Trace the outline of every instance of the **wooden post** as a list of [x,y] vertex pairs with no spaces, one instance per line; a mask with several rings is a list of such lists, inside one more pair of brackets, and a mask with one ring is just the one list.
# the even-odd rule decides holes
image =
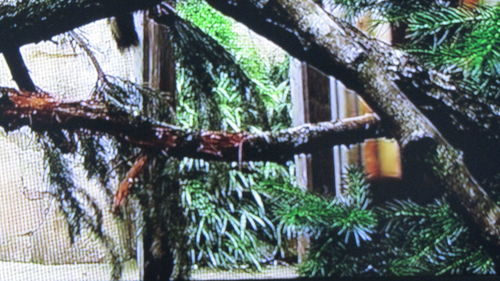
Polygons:
[[[290,70],[293,111],[293,125],[331,120],[330,83],[330,79],[317,70],[292,58]],[[296,170],[298,183],[301,188],[324,195],[335,195],[332,150],[329,153],[324,151],[307,155],[296,156]],[[298,263],[302,262],[308,248],[310,242],[308,236],[301,236],[297,238],[297,245]]]
[[[165,94],[165,98],[171,101],[169,107],[174,108],[175,104],[175,92],[176,86],[175,79],[175,64],[173,52],[167,32],[167,28],[157,24],[144,15],[143,26],[143,55],[142,74],[143,82],[152,88],[157,89]],[[168,222],[157,223],[149,221],[145,218],[143,232],[137,237],[137,261],[139,265],[140,275],[140,280],[149,281],[169,280],[174,270],[174,266],[175,258],[173,249],[169,249],[173,243],[169,243],[169,232],[166,225]],[[151,198],[149,203],[155,206],[163,202],[157,202],[156,198]]]
[[[313,123],[331,120],[330,96],[329,98],[330,87],[329,78],[317,70],[293,59],[291,66],[291,85],[293,109],[293,125],[300,125],[306,123]],[[324,195],[330,195],[334,194],[333,164],[332,153],[326,153],[323,151],[320,153],[314,153],[308,156],[303,156],[297,157],[297,175],[300,185],[305,189]]]

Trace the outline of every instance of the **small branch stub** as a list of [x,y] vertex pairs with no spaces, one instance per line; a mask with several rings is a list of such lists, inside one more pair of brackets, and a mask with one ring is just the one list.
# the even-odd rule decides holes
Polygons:
[[114,201],[112,210],[114,213],[118,212],[119,208],[123,205],[126,200],[128,195],[129,195],[131,186],[135,183],[142,172],[148,160],[148,156],[145,154],[141,154],[137,159],[127,173],[125,177],[120,183],[114,198]]

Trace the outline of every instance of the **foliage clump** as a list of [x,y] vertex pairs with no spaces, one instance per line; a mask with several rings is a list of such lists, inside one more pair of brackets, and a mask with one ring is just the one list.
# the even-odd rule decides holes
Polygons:
[[346,13],[347,17],[353,20],[364,14],[369,13],[376,19],[376,23],[390,23],[393,27],[400,28],[405,34],[405,40],[398,42],[400,47],[413,54],[425,65],[450,75],[457,81],[461,81],[460,86],[465,94],[479,98],[483,98],[495,100],[499,98],[500,72],[499,64],[500,58],[500,37],[498,31],[500,27],[500,4],[483,4],[473,7],[456,5],[461,1],[433,0],[403,1],[395,0],[354,0],[317,0],[324,5],[339,7]]
[[[273,61],[261,55],[254,46],[241,46],[238,42],[241,37],[234,28],[234,22],[223,16],[200,0],[179,1],[176,7],[182,17],[177,19],[170,27],[175,47],[178,66],[177,86],[178,92],[178,122],[184,127],[234,131],[250,130],[255,132],[290,127],[288,65],[287,60]],[[267,196],[256,187],[265,179],[269,179],[279,186],[291,181],[288,169],[276,164],[244,163],[240,164],[212,163],[200,160],[184,159],[181,163],[182,204],[185,208],[191,230],[189,257],[192,264],[223,268],[246,268],[261,269],[261,264],[274,258],[277,251],[275,226],[266,208]]]

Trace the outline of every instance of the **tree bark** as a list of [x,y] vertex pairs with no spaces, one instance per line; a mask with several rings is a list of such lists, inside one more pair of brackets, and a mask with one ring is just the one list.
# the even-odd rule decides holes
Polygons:
[[[500,156],[500,152],[495,148],[500,137],[500,101],[483,101],[481,97],[471,96],[461,92],[448,77],[435,71],[423,68],[413,61],[409,55],[377,40],[368,38],[361,32],[350,25],[328,14],[310,0],[302,1],[291,0],[261,1],[242,0],[237,2],[226,0],[221,1],[207,0],[213,7],[230,16],[277,44],[293,56],[314,66],[325,73],[338,79],[365,98],[384,120],[393,116],[392,112],[388,112],[389,107],[381,105],[397,99],[396,94],[400,93],[404,95],[406,101],[398,102],[391,107],[399,111],[408,100],[414,104],[413,109],[424,113],[450,142],[466,152],[470,149],[474,149],[474,154],[480,151],[482,155],[500,165],[490,153]],[[382,94],[378,97],[368,92],[373,91],[382,91],[386,86],[388,90],[396,89],[394,94]]]
[[[442,75],[434,71],[425,69],[412,61],[410,57],[402,52],[367,37],[348,24],[328,14],[311,0],[296,1],[292,0],[258,1],[246,0],[235,1],[227,0],[207,0],[213,7],[237,20],[277,44],[289,53],[326,73],[335,77],[362,96],[380,116],[384,126],[400,143],[403,148],[412,146],[425,155],[423,161],[431,167],[434,175],[449,194],[456,198],[465,214],[474,222],[473,226],[480,231],[484,240],[498,252],[500,248],[500,209],[476,181],[466,167],[462,152],[457,150],[444,138],[442,133],[446,134],[460,149],[465,149],[468,142],[459,133],[473,131],[477,133],[474,139],[482,137],[495,140],[500,132],[498,118],[500,111],[498,104],[484,104],[459,93],[456,87]],[[491,153],[498,153],[498,149],[485,151]],[[432,118],[434,124],[427,118]]]
[[[242,0],[237,2],[228,0],[207,0],[216,8],[248,26],[282,47],[292,55],[311,64],[327,74],[335,76],[350,88],[355,90],[366,98],[365,89],[366,84],[361,77],[372,64],[374,76],[378,68],[383,70],[384,76],[390,76],[387,82],[394,84],[423,113],[427,116],[451,144],[464,151],[467,159],[471,158],[482,169],[475,169],[476,174],[490,175],[496,173],[500,164],[500,150],[495,149],[500,138],[500,101],[486,101],[459,92],[452,82],[438,72],[426,70],[412,61],[410,57],[402,52],[374,40],[370,40],[351,26],[328,14],[310,0],[304,1],[289,0],[269,1]],[[86,0],[65,1],[61,0],[48,0],[46,1],[21,1],[15,5],[0,5],[0,38],[10,45],[0,44],[0,52],[7,47],[48,40],[53,36],[99,19],[129,13],[134,10],[151,8],[161,0],[126,0],[122,1]],[[386,117],[382,110],[375,108],[382,117]],[[374,107],[377,103],[371,102]]]
[[21,53],[18,47],[8,48],[10,47],[5,47],[3,50],[4,57],[7,64],[12,74],[12,78],[16,83],[21,90],[30,91],[36,91],[36,87],[29,74],[29,70],[25,64]]
[[[22,0],[13,5],[0,5],[0,38],[11,46],[21,46],[30,43],[36,43],[44,40],[48,40],[53,36],[73,29],[88,23],[104,18],[120,15],[124,15],[140,9],[146,9],[161,2],[160,0],[75,0],[71,1],[63,0],[56,0],[36,1]],[[3,51],[4,44],[0,44],[0,51]]]
[[70,102],[66,103],[58,101],[43,93],[36,93],[20,92],[14,89],[6,88],[0,88],[0,125],[9,131],[25,126],[29,126],[35,130],[42,131],[65,130],[70,131],[84,129],[108,133],[123,141],[151,150],[165,150],[169,155],[180,158],[187,157],[223,161],[272,161],[279,162],[289,160],[296,154],[307,153],[338,144],[351,144],[360,142],[365,139],[384,135],[380,128],[378,118],[372,114],[342,120],[304,125],[277,132],[264,132],[256,134],[245,132],[238,132],[196,131],[165,124],[156,124],[131,117],[125,113],[108,109],[105,104],[92,101]]
[[[452,82],[439,73],[419,67],[407,54],[368,38],[351,26],[328,14],[311,0],[207,0],[212,6],[268,38],[296,57],[335,77],[362,96],[384,121],[384,127],[393,134],[403,147],[417,147],[441,184],[449,194],[457,198],[463,210],[493,249],[500,253],[500,209],[477,183],[466,167],[463,154],[449,143],[466,152],[472,147],[484,158],[482,162],[495,172],[498,168],[500,151],[496,147],[500,138],[500,111],[499,100],[486,103],[459,92]],[[0,9],[0,38],[12,46],[16,46],[48,39],[52,36],[99,19],[153,6],[158,0],[128,0],[116,1],[78,0],[73,1],[49,0],[45,1],[22,1],[15,6],[3,5]],[[227,159],[237,160],[243,156],[244,160],[266,160],[259,149],[255,154],[248,153],[248,140],[245,135],[243,153],[236,153],[234,145],[242,140],[243,136],[221,134],[214,138],[211,132],[197,134],[196,143],[205,145],[199,151],[185,156],[218,159],[222,157],[211,150],[210,143],[225,144],[230,152]],[[138,127],[130,125],[112,132],[140,146],[155,146],[159,143],[175,144],[174,155],[180,146],[194,143],[191,139],[169,138],[177,133],[186,133],[174,128],[151,125],[138,131],[145,133],[161,131],[165,139],[151,139],[143,144],[137,133],[128,130]],[[74,120],[87,121],[93,129],[107,130],[100,120],[85,118],[79,114],[90,113],[102,117],[107,117],[101,111],[88,105],[81,107],[73,103],[74,109],[67,108],[71,104],[61,104],[62,108],[52,116],[44,116],[53,121],[57,115],[69,117],[64,122],[72,129],[89,126]],[[38,116],[42,115],[31,111],[19,121],[11,119],[20,117],[18,109],[4,111],[2,122],[4,126],[27,124],[33,119],[41,122],[33,122],[35,128],[51,130]],[[9,109],[9,98],[3,94],[1,107]],[[123,125],[129,121],[124,116],[111,116],[118,118]],[[221,156],[226,157],[224,149]],[[282,158],[274,154],[274,158]]]

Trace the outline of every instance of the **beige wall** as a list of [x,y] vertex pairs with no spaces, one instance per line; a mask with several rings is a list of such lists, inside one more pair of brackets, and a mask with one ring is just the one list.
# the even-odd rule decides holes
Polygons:
[[[7,135],[0,128],[0,260],[44,263],[51,264],[105,261],[105,251],[90,235],[85,235],[74,244],[70,245],[66,224],[52,197],[42,192],[47,191],[48,185],[44,179],[45,173],[42,166],[42,153],[33,142],[32,135],[28,127]],[[96,72],[81,49],[72,49],[68,43],[60,45],[48,42],[23,46],[21,50],[35,84],[44,90],[66,100],[80,100],[88,97],[96,81]],[[141,53],[138,48],[121,54],[114,46],[106,19],[83,27],[80,32],[88,39],[98,60],[106,73],[134,80],[141,77],[139,64]],[[109,206],[104,201],[104,196],[96,182],[86,180],[84,171],[78,167],[75,171],[77,183],[94,197],[104,209],[109,210]],[[16,87],[1,55],[0,57],[0,86]],[[117,224],[112,219],[110,213],[105,213],[105,229],[115,239],[119,239]],[[56,37],[57,42],[63,37]],[[38,200],[29,200],[34,197]]]

